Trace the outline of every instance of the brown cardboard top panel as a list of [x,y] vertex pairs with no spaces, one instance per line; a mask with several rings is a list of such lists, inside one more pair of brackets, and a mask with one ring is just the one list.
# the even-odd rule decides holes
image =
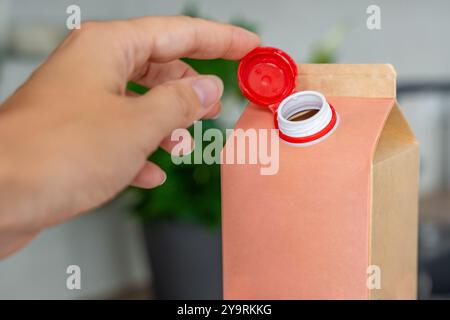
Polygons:
[[315,90],[320,92],[327,96],[344,96],[376,98],[396,98],[396,72],[392,65],[387,64],[298,64],[299,72],[297,80],[297,90]]

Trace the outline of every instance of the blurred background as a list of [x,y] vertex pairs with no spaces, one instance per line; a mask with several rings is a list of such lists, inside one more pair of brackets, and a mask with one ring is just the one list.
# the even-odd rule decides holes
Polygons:
[[[416,1],[361,0],[331,1],[282,0],[277,2],[260,0],[197,1],[163,0],[78,0],[0,0],[0,101],[6,99],[44,59],[66,34],[67,6],[74,4],[80,6],[82,20],[127,18],[145,15],[163,15],[184,14],[204,17],[245,26],[260,34],[264,44],[281,48],[299,62],[392,63],[398,72],[398,97],[402,108],[421,144],[421,158],[419,272],[419,297],[423,299],[450,298],[450,101],[450,42],[446,40],[450,29],[450,2],[444,0]],[[220,179],[218,166],[172,166],[168,155],[158,152],[152,158],[169,172],[167,184],[153,191],[127,190],[119,197],[99,210],[44,232],[21,252],[0,262],[0,299],[34,299],[175,298],[186,299],[221,298],[220,223]],[[218,60],[200,62],[188,60],[199,72],[219,74],[225,82],[224,113],[220,120],[204,122],[204,127],[231,128],[246,103],[238,91],[235,75],[238,63]],[[67,290],[66,285],[66,267],[77,264],[81,269],[81,290]],[[377,4],[381,10],[381,30],[369,30],[366,25],[368,5]]]

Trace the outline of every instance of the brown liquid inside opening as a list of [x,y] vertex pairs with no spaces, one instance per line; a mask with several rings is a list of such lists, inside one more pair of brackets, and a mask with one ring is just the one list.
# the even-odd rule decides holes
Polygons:
[[308,119],[312,117],[320,111],[316,109],[312,109],[310,110],[304,110],[297,113],[291,116],[288,120],[291,121],[300,121]]

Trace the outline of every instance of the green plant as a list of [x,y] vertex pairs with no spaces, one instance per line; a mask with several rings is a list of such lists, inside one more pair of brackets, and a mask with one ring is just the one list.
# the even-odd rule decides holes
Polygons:
[[332,63],[336,61],[336,54],[338,49],[342,42],[347,31],[347,26],[343,24],[339,24],[333,28],[318,42],[313,46],[311,55],[310,62],[319,64],[322,63]]
[[[213,227],[218,225],[220,221],[220,169],[219,165],[195,164],[187,164],[175,165],[172,163],[170,154],[161,150],[159,150],[152,155],[150,159],[159,165],[166,171],[168,178],[164,185],[152,190],[148,190],[134,189],[135,195],[135,202],[133,207],[133,211],[139,218],[149,222],[157,220],[183,219],[203,224],[204,225]],[[204,121],[203,124],[204,129],[215,127],[214,121]]]

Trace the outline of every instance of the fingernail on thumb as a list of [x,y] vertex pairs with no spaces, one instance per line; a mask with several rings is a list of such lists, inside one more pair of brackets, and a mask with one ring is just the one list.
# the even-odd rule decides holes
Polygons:
[[193,81],[193,88],[197,95],[201,103],[204,108],[208,108],[215,104],[220,98],[222,94],[223,90],[223,84],[220,78],[213,76],[202,76]]

